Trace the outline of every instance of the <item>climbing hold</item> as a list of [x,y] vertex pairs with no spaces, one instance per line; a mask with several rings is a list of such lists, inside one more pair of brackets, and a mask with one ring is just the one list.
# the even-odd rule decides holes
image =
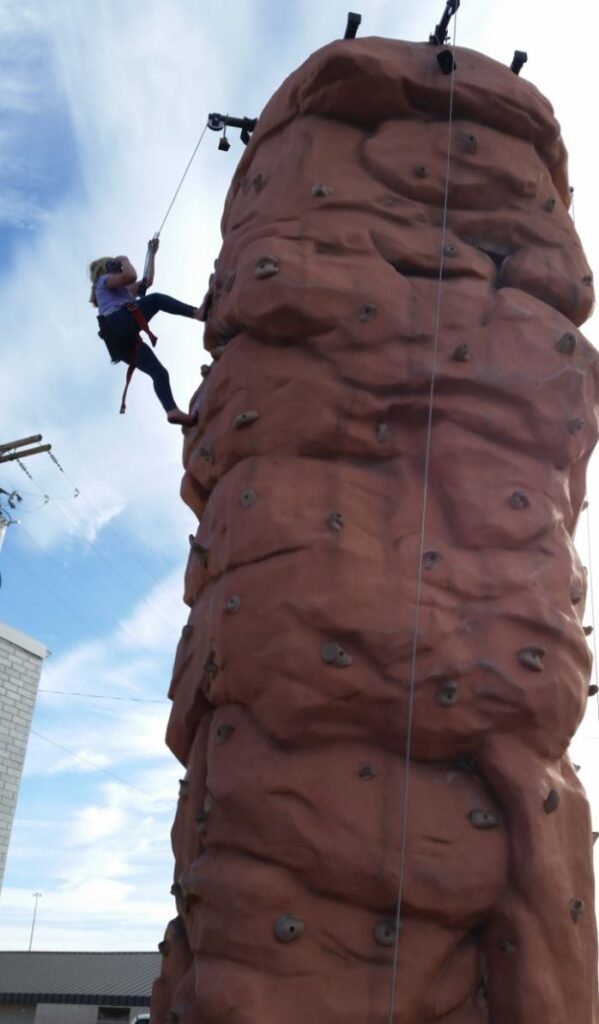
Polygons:
[[468,815],[468,819],[473,827],[480,830],[487,830],[496,828],[499,824],[498,820],[493,814],[479,809],[474,809]]
[[170,894],[176,897],[182,895],[182,888],[179,882],[174,882],[170,888]]
[[263,175],[260,173],[253,179],[252,184],[257,194],[266,186],[266,180]]
[[209,464],[213,465],[215,461],[214,453],[212,449],[204,447],[200,447],[199,452],[200,457]]
[[426,569],[432,569],[436,567],[442,560],[442,556],[439,552],[432,550],[423,553],[423,564]]
[[583,627],[583,631],[585,636],[590,636],[593,632],[593,626],[588,625],[590,626],[585,626]]
[[417,177],[423,179],[428,176],[428,172],[426,166],[421,164],[416,166],[414,172]]
[[204,666],[204,672],[202,680],[202,684],[209,685],[217,676],[219,668],[214,659],[214,654],[212,651]]
[[233,428],[237,430],[242,428],[256,421],[259,417],[259,412],[252,410],[241,413],[233,419]]
[[383,422],[377,425],[376,434],[378,442],[382,444],[386,443],[390,440],[391,432],[389,424]]
[[205,834],[207,831],[207,815],[206,811],[202,809],[196,814],[195,818],[198,828],[197,830],[199,834]]
[[201,376],[205,379],[209,374],[212,368],[211,366],[203,363],[200,369]]
[[546,814],[550,814],[554,812],[559,805],[560,801],[560,797],[558,791],[552,790],[547,797],[544,802],[543,806]]
[[514,491],[509,500],[510,507],[516,510],[521,510],[530,507],[530,501],[526,494],[521,491]]
[[588,689],[588,696],[591,697],[596,696],[599,691],[599,687],[595,684],[592,684]]
[[332,531],[338,532],[342,529],[345,524],[343,515],[338,512],[332,512],[327,519],[327,524]]
[[511,940],[507,939],[502,939],[499,944],[499,948],[502,954],[507,956],[512,955],[517,951],[517,947]]
[[187,797],[189,789],[189,783],[187,779],[179,779],[179,798],[184,800]]
[[582,283],[588,286],[592,286],[593,284],[593,276],[594,275],[590,274],[589,275],[585,275],[582,279]]
[[194,536],[191,533],[188,538],[192,552],[197,555],[201,565],[205,568],[208,566],[208,549],[203,546],[196,541]]
[[344,649],[341,645],[334,641],[326,641],[322,643],[320,651],[322,660],[326,663],[340,667],[346,667],[352,665],[352,658]]
[[256,264],[254,274],[255,278],[260,280],[275,276],[279,271],[278,261],[274,258],[269,256],[265,256],[260,258]]
[[298,939],[302,936],[304,929],[304,922],[298,917],[292,914],[285,914],[277,919],[274,925],[274,933],[277,940],[284,943],[292,942]]
[[222,287],[224,292],[230,292],[232,288],[236,276],[236,272],[233,270],[229,270],[224,273],[223,278],[223,283]]
[[468,133],[462,133],[460,136],[460,150],[464,153],[476,154],[478,147],[478,143],[475,135]]
[[311,192],[314,197],[327,197],[333,192],[332,188],[326,185],[322,184],[316,184],[312,186]]
[[240,609],[241,605],[241,596],[235,595],[227,599],[225,603],[225,611],[230,614],[234,614]]
[[452,359],[457,362],[464,363],[470,360],[471,352],[470,348],[468,344],[461,344],[455,348],[452,355]]
[[367,764],[361,767],[358,772],[358,777],[362,780],[368,781],[374,778],[377,774],[375,769],[371,765]]
[[158,942],[158,950],[163,956],[167,956],[170,951],[170,942],[166,939]]
[[547,212],[552,212],[555,208],[556,204],[556,200],[553,196],[546,199],[543,205],[543,209]]
[[570,903],[570,915],[574,923],[577,924],[581,917],[583,913],[584,909],[584,902],[579,899],[572,899]]
[[378,308],[374,305],[367,304],[360,307],[359,314],[359,320],[362,322],[367,322],[377,317],[378,313]]
[[456,257],[458,254],[458,248],[451,244],[446,244],[443,248],[443,255],[446,257]]
[[249,507],[256,502],[256,496],[255,492],[251,489],[247,489],[242,492],[240,499],[240,504],[244,507]]
[[396,936],[396,922],[390,918],[385,918],[378,922],[373,929],[374,938],[377,944],[384,947],[389,947],[394,944]]
[[545,669],[542,659],[546,653],[544,648],[537,646],[531,646],[520,649],[517,656],[520,664],[532,671],[541,672]]
[[436,696],[436,702],[443,707],[452,707],[458,702],[458,684],[453,680],[446,680],[439,689]]
[[580,418],[576,418],[568,421],[567,426],[568,431],[572,436],[583,429],[584,423]]
[[228,741],[235,730],[235,726],[225,723],[221,723],[217,728],[215,734],[215,740],[218,745],[223,745]]
[[215,361],[218,361],[226,351],[226,345],[221,345],[214,348],[211,353]]
[[584,595],[584,591],[582,587],[579,583],[573,583],[570,590],[570,595],[571,601],[574,605],[578,604],[582,599]]
[[576,347],[577,341],[576,337],[570,333],[566,333],[556,342],[556,348],[560,353],[570,355],[574,353]]
[[592,844],[595,845],[595,844],[599,838],[599,832],[593,831],[592,834]]
[[190,638],[193,633],[193,627],[190,623],[183,626],[181,633],[181,638],[186,640]]

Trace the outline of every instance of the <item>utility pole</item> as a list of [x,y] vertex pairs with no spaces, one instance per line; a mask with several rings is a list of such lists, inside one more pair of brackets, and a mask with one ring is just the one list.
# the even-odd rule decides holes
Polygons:
[[[0,444],[0,463],[12,461],[34,455],[39,453],[50,452],[52,445],[40,445],[37,443],[43,440],[42,435],[33,435],[28,437]],[[25,447],[33,444],[35,447]]]
[[30,936],[29,949],[28,951],[31,952],[32,948],[36,918],[38,904],[39,898],[41,898],[43,894],[40,892],[36,892],[32,894],[35,900],[33,916]]

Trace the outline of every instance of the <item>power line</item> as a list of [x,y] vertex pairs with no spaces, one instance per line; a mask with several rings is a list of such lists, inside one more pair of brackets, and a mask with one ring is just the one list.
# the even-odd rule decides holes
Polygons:
[[[70,576],[74,584],[87,600],[89,600],[89,593],[83,586],[75,576],[72,570],[63,564],[49,552],[44,549],[30,532],[20,523],[22,531],[46,558],[56,565],[61,572]],[[141,642],[124,622],[113,623],[110,617],[109,624],[111,629],[118,628],[124,631],[138,649],[146,656],[148,655]],[[99,603],[97,593],[94,593],[93,599],[99,608],[109,611],[109,615],[112,616],[112,610],[108,608],[104,603]]]
[[131,696],[121,696],[101,694],[96,694],[73,691],[57,690],[42,688],[38,688],[38,693],[45,693],[59,695],[75,696],[84,698],[121,701],[127,701],[148,704],[155,704],[168,705],[170,701],[137,697]]
[[[140,559],[136,552],[132,550],[128,541],[124,539],[108,521],[103,525],[102,529],[112,534],[121,544],[127,548],[128,553],[147,574],[150,578],[163,587],[164,591],[171,601],[179,611],[181,602],[175,599],[169,591],[145,562]],[[74,489],[75,496],[80,496],[93,514],[97,512],[92,504],[70,476],[53,453],[49,453],[51,460],[57,468],[65,477]]]
[[[160,803],[156,797],[152,796],[108,769],[104,768],[87,758],[60,744],[32,728],[30,732],[47,743],[68,754],[80,761],[92,767],[97,771],[107,775],[118,781],[122,784],[142,795],[146,798],[156,803]],[[171,805],[162,804],[164,809],[172,810]]]
[[[173,628],[173,624],[167,621],[149,602],[145,596],[141,594],[139,590],[132,585],[130,580],[113,564],[99,548],[96,540],[89,541],[86,537],[86,542],[89,548],[93,549],[97,555],[109,568],[127,587],[132,592],[136,598],[146,605],[155,617],[171,628]],[[48,504],[52,505],[61,517],[68,523],[70,527],[76,530],[78,525],[75,521],[68,516],[60,506],[54,504],[37,482],[27,468],[18,463],[42,495],[48,499]],[[180,604],[177,609],[180,611]]]
[[[14,552],[10,548],[4,552],[19,565],[23,569],[33,577],[39,585],[51,594],[69,613],[73,615],[103,644],[105,643],[105,637],[86,619],[74,608],[65,601],[62,596],[28,565],[16,556]],[[150,684],[151,689],[159,692],[157,688]],[[142,649],[145,657],[147,657],[147,653]],[[135,671],[139,674],[139,668]]]

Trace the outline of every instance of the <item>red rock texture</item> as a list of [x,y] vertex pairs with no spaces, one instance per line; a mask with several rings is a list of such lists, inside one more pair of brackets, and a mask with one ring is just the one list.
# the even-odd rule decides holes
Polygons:
[[[267,106],[234,177],[223,217],[224,242],[207,299],[206,346],[217,359],[192,401],[200,422],[185,438],[183,496],[201,522],[191,546],[184,593],[192,610],[175,658],[167,742],[187,770],[172,834],[179,922],[155,994],[152,1019],[214,1024],[384,1024],[388,1023],[417,582],[421,575],[401,932],[397,937],[396,1024],[592,1024],[597,1021],[597,953],[588,805],[566,751],[588,700],[590,658],[582,627],[586,579],[571,539],[584,496],[586,462],[597,438],[598,356],[579,331],[593,304],[592,278],[570,216],[565,152],[551,107],[533,86],[477,52],[458,50],[455,77],[442,75],[434,47],[368,38],[325,46],[288,79]],[[419,570],[427,425],[433,363],[435,383],[423,560]],[[447,232],[442,230],[447,167]],[[447,123],[453,82],[453,123]]]

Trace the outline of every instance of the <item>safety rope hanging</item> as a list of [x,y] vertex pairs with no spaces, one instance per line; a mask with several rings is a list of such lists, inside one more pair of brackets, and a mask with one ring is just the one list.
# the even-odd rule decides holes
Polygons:
[[[402,923],[402,907],[407,844],[408,806],[417,658],[426,521],[430,470],[431,449],[438,348],[440,330],[444,267],[445,263],[451,159],[455,76],[452,72],[449,99],[448,126],[448,141],[443,208],[441,246],[431,365],[423,478],[423,491],[420,522],[413,633],[411,655],[403,787],[398,868],[398,880],[388,1024],[394,1024],[395,1000],[398,966],[399,939]],[[443,32],[443,44],[451,15],[456,13],[461,0],[451,0],[447,4],[444,18],[436,30],[435,36],[430,38],[431,43],[437,43],[436,33]],[[456,68],[453,53],[456,45],[457,17],[455,18],[450,54],[453,73]]]
[[[589,589],[590,593],[593,659],[593,666],[595,686],[599,683],[599,666],[598,659],[596,625],[593,562],[592,539],[592,534],[590,522],[590,504],[587,499],[586,506],[587,557],[588,559],[588,567]],[[597,713],[599,719],[599,689],[597,689],[595,694],[597,702]]]

